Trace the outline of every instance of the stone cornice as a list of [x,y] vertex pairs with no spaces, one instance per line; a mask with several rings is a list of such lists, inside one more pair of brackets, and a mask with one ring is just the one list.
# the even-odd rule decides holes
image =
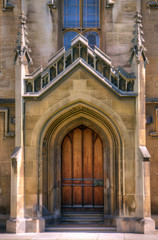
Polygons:
[[[112,84],[104,79],[89,66],[87,65],[85,61],[81,59],[77,59],[75,62],[62,73],[58,76],[57,76],[55,80],[49,83],[46,88],[41,89],[38,93],[26,93],[22,96],[26,99],[32,98],[36,99],[40,98],[44,95],[48,93],[49,93],[50,90],[55,88],[63,81],[72,73],[76,71],[77,69],[81,68],[85,70],[106,87],[115,94],[119,97],[129,98],[132,97],[136,97],[137,95],[136,93],[132,92],[124,92],[120,90]],[[25,80],[26,82],[26,77]]]

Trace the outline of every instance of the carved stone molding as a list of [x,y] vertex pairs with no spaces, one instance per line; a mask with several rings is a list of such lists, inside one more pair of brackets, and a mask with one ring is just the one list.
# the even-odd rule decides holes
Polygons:
[[113,6],[116,2],[116,0],[105,0],[105,5],[107,8],[112,7],[113,7]]
[[146,146],[139,146],[140,151],[142,155],[143,159],[144,162],[149,161],[150,161],[151,156]]
[[11,0],[3,0],[3,9],[1,10],[6,11],[13,11],[14,7],[14,5],[9,1]]
[[153,0],[147,3],[147,7],[151,9],[158,9],[158,0]]
[[56,1],[54,0],[50,0],[47,4],[50,9],[55,9],[56,7]]
[[33,63],[31,56],[30,57],[31,49],[29,47],[28,35],[27,30],[26,21],[27,19],[24,13],[25,12],[22,12],[19,18],[20,22],[19,27],[19,32],[17,34],[16,48],[15,51],[16,52],[14,61],[16,62],[18,56],[19,56],[20,62],[25,65],[32,65]]
[[131,53],[132,51],[131,57],[129,61],[131,64],[134,55],[135,55],[138,63],[140,62],[141,58],[142,57],[145,64],[148,63],[149,63],[148,58],[146,56],[146,51],[147,51],[144,45],[145,40],[144,40],[143,36],[144,34],[142,28],[143,27],[142,24],[142,17],[139,11],[137,11],[134,17],[135,17],[135,23],[134,27],[135,29],[133,33],[134,35],[134,37],[132,41],[133,43],[133,47],[131,49]]

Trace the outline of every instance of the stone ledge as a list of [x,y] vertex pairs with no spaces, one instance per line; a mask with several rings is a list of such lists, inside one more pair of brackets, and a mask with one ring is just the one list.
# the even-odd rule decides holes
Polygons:
[[6,0],[4,0],[4,5],[2,11],[13,11],[14,7],[14,5],[10,3]]
[[39,218],[23,218],[11,219],[7,220],[6,227],[6,232],[9,233],[28,233],[30,232],[35,233],[44,232],[45,230],[45,219],[41,217]]
[[153,9],[158,9],[158,2],[154,1],[149,1],[151,2],[147,3],[147,7]]
[[106,8],[108,8],[111,7],[109,8],[113,7],[113,6],[116,2],[116,0],[106,0]]
[[149,135],[153,137],[158,137],[158,132],[151,132]]
[[56,9],[56,7],[55,0],[50,0],[47,4],[50,9]]
[[119,217],[116,222],[117,226],[117,230],[118,232],[127,233],[140,233],[145,234],[154,233],[155,231],[155,221],[151,218],[150,217],[146,218],[135,218]]

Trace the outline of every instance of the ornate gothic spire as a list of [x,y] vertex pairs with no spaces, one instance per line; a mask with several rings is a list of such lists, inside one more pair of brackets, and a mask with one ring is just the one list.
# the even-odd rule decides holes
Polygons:
[[134,55],[135,55],[138,61],[139,63],[140,61],[140,57],[142,56],[145,63],[148,63],[148,60],[145,53],[147,51],[145,47],[144,48],[144,43],[145,41],[143,37],[143,33],[144,34],[142,30],[142,17],[140,13],[141,12],[136,12],[135,17],[136,21],[135,19],[135,26],[134,24],[135,29],[133,33],[134,33],[134,39],[132,41],[134,45],[133,45],[131,58],[130,61],[132,61]]
[[26,19],[27,19],[24,13],[25,12],[22,12],[20,17],[18,18],[20,19],[19,32],[17,33],[17,37],[16,46],[17,44],[15,51],[16,51],[15,62],[18,56],[19,56],[21,60],[21,61],[23,64],[27,64],[29,65],[33,63],[31,58],[30,55],[31,50],[28,45],[29,43],[28,39],[27,38],[28,32],[27,34]]

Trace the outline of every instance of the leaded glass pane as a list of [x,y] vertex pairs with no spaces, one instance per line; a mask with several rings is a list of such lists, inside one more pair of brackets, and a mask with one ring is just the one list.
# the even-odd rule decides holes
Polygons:
[[66,50],[71,47],[71,40],[77,35],[79,34],[73,31],[71,31],[64,34],[64,42],[65,50]]
[[99,27],[99,0],[83,0],[83,27]]
[[99,34],[95,32],[91,31],[84,34],[84,35],[88,40],[88,44],[93,50],[95,45],[96,46],[99,48]]
[[64,27],[78,27],[80,26],[80,22],[79,7],[79,0],[64,0]]

